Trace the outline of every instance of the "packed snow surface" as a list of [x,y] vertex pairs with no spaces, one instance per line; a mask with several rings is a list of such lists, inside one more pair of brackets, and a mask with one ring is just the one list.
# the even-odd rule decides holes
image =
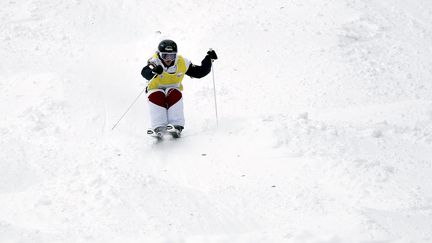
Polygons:
[[[84,242],[219,243],[341,243],[346,242],[377,243],[432,242],[432,2],[428,0],[338,0],[213,1],[207,0],[163,1],[133,0],[57,0],[1,0],[0,8],[0,243]],[[175,40],[182,55],[199,65],[209,48],[215,49],[219,57],[214,63],[213,73],[202,79],[184,78],[184,94],[186,126],[182,138],[175,140],[167,137],[160,143],[145,134],[149,124],[146,96],[142,95],[115,129],[111,129],[146,85],[140,73],[160,41],[166,38]],[[216,121],[213,82],[216,87],[218,117]]]

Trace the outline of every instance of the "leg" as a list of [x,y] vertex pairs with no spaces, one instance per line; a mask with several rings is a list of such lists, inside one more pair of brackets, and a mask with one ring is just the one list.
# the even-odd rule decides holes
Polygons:
[[168,117],[166,105],[166,100],[165,93],[164,91],[160,89],[155,89],[157,90],[153,90],[149,91],[148,95],[148,99],[150,118],[151,128],[154,129],[161,126],[165,127],[168,123]]
[[180,90],[176,88],[171,88],[166,91],[166,96],[168,112],[168,123],[173,125],[175,126],[179,126],[184,127],[185,122],[183,108],[183,103],[182,94]]

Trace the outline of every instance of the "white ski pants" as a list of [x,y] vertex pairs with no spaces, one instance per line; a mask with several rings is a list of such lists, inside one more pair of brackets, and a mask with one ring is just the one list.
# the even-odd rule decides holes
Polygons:
[[177,88],[169,88],[165,90],[161,89],[150,90],[147,95],[149,107],[151,128],[154,129],[160,126],[165,126],[168,124],[184,126],[185,120],[184,121],[183,102],[182,95],[181,91]]

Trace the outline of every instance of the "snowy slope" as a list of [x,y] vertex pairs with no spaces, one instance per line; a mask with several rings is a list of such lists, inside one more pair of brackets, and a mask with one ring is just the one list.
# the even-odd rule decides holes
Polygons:
[[[0,242],[188,242],[327,242],[432,242],[432,68],[432,3],[426,0],[340,1],[274,1],[270,4],[263,1],[208,1],[156,2],[131,0],[109,1],[58,1],[38,0],[16,1],[0,1]],[[145,134],[148,123],[146,100],[142,96],[114,131],[110,129],[144,87],[144,81],[139,73],[160,40],[171,37],[178,43],[180,53],[198,65],[210,46],[220,55],[214,68],[220,124],[216,127],[211,74],[203,79],[184,79],[185,110],[187,123],[183,138],[156,143]]]

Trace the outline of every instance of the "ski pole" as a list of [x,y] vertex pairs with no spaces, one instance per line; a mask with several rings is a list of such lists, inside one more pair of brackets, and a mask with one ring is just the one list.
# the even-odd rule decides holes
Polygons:
[[[215,110],[216,122],[217,128],[218,126],[218,115],[217,104],[216,91],[215,78],[213,64],[214,60],[212,58],[211,62],[212,61],[211,69],[212,73],[213,84],[214,98]],[[210,52],[212,49],[213,48],[210,48]]]
[[113,131],[115,128],[120,122],[129,111],[131,108],[137,101],[141,95],[145,92],[146,88],[144,88],[135,99],[132,103],[127,109],[117,122],[112,128]]

